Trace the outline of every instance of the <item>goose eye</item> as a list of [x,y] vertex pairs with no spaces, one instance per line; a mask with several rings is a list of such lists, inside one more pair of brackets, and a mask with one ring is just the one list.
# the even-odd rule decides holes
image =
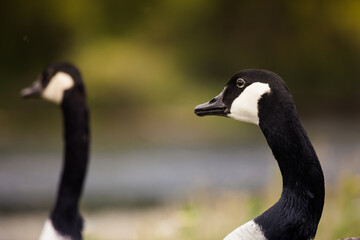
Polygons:
[[244,79],[240,78],[238,78],[236,82],[237,87],[242,88],[244,87],[246,83]]

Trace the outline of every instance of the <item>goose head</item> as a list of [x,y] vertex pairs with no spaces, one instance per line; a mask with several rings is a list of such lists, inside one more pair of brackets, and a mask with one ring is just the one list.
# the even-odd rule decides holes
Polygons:
[[222,92],[208,102],[198,105],[194,110],[195,114],[199,116],[213,115],[229,117],[241,121],[251,123],[258,125],[267,121],[270,117],[274,119],[274,117],[286,114],[283,109],[290,109],[291,111],[295,111],[292,97],[284,81],[276,74],[270,71],[259,69],[250,69],[248,70],[243,70],[235,74],[226,85]]
[[64,99],[68,94],[67,93],[75,91],[79,92],[84,93],[84,88],[79,70],[75,66],[70,63],[64,62],[58,62],[50,65],[41,73],[36,81],[30,86],[26,88],[21,91],[21,95],[23,98],[40,97],[51,102],[61,105]]

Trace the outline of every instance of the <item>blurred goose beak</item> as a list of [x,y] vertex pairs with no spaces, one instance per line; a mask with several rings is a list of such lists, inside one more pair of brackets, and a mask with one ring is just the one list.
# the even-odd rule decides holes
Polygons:
[[40,97],[42,92],[42,88],[41,84],[39,80],[37,80],[29,87],[22,89],[20,93],[21,97],[25,99],[26,98],[36,97]]

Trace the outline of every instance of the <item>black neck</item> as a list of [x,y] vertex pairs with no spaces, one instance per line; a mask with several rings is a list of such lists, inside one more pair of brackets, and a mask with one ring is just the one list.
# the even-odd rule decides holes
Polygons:
[[87,170],[89,150],[89,116],[84,93],[73,91],[66,91],[63,102],[61,106],[63,115],[65,148],[64,162],[56,203],[52,213],[51,217],[55,226],[60,232],[69,234],[72,236],[81,235],[82,221],[79,212],[79,201],[82,191]]
[[[260,126],[273,153],[278,163],[283,179],[283,190],[280,200],[271,208],[261,216],[257,217],[260,224],[267,225],[269,218],[277,218],[273,215],[280,214],[281,216],[278,220],[293,229],[293,233],[288,229],[284,229],[288,234],[295,234],[290,239],[308,239],[315,236],[316,230],[322,213],[324,202],[324,178],[320,163],[318,159],[315,151],[296,113],[290,112],[284,117],[280,117],[270,121],[266,121],[266,125],[261,123]],[[268,234],[268,239],[271,239],[271,230]]]

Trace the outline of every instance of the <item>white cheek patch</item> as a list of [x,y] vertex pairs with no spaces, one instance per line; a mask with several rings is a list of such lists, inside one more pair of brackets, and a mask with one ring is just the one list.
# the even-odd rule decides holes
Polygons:
[[249,240],[247,239],[256,240],[266,240],[266,239],[259,225],[258,225],[252,220],[239,227],[225,237],[224,240]]
[[231,106],[229,117],[242,121],[256,124],[257,125],[259,124],[258,109],[258,103],[262,96],[266,93],[270,93],[270,89],[269,84],[265,83],[255,82],[248,86],[244,90],[233,102]]
[[45,223],[44,227],[40,236],[39,240],[71,240],[71,238],[69,237],[63,236],[56,231],[53,226],[52,222],[48,219]]
[[74,81],[70,75],[66,73],[62,72],[58,72],[57,74],[53,76],[47,86],[42,93],[43,98],[56,103],[59,104],[61,103],[63,99],[64,91],[73,87],[74,83]]

